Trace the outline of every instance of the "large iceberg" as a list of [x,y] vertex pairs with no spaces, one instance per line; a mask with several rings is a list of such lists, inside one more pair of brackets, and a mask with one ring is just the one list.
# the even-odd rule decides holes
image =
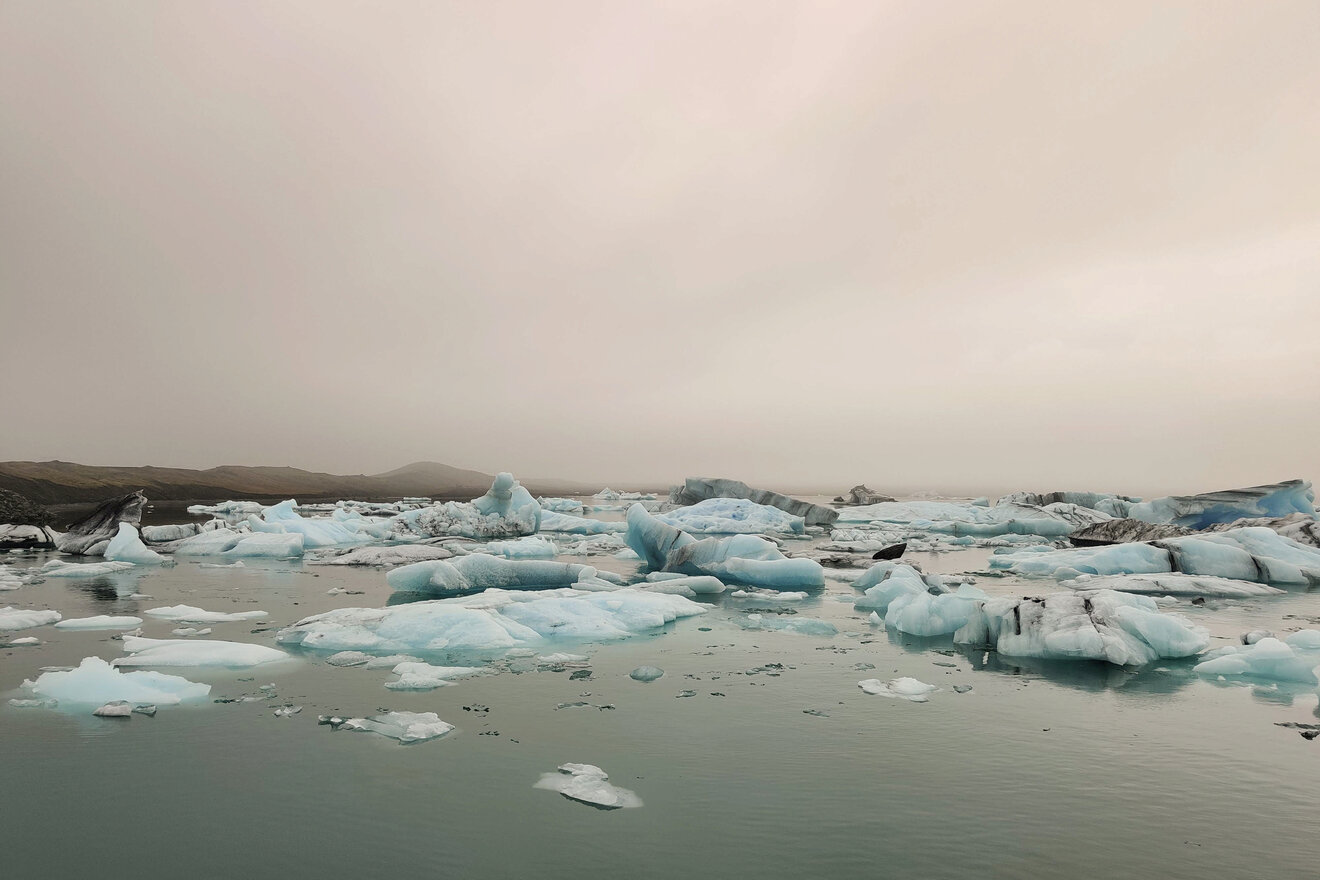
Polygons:
[[805,530],[805,519],[774,507],[745,499],[711,498],[691,506],[676,509],[658,516],[660,520],[690,533],[725,534],[764,534],[769,533],[802,534]]
[[1193,529],[1199,529],[1248,517],[1283,517],[1295,512],[1315,517],[1315,496],[1310,482],[1296,479],[1273,484],[1186,496],[1169,496],[1131,505],[1124,514],[1128,517],[1154,523],[1169,523]]
[[840,513],[840,523],[879,523],[918,531],[942,533],[958,536],[983,537],[1017,534],[1047,537],[1064,537],[1080,527],[1109,519],[1108,515],[1070,503],[1058,503],[1043,507],[1012,503],[1005,503],[990,507],[970,503],[919,500],[915,501],[891,502],[848,508]]
[[700,540],[648,513],[637,503],[628,510],[627,543],[646,563],[649,568],[692,575],[710,575],[725,582],[778,589],[823,586],[825,573],[819,563],[811,559],[786,557],[773,542],[754,535],[734,535]]
[[1209,632],[1176,614],[1162,613],[1152,597],[1101,590],[1057,593],[1041,597],[992,599],[982,603],[953,637],[956,643],[995,650],[1005,656],[1043,659],[1098,660],[1121,666],[1139,666],[1161,659],[1193,656],[1209,646]]
[[722,478],[687,478],[683,486],[673,488],[670,498],[673,503],[681,505],[694,505],[701,501],[713,498],[744,499],[777,508],[795,516],[803,517],[806,525],[831,525],[840,514],[831,508],[797,499],[772,491],[752,488],[740,481]]
[[99,657],[86,657],[76,669],[46,672],[25,685],[39,697],[57,700],[60,704],[85,705],[99,705],[118,700],[141,704],[168,705],[205,699],[210,692],[210,685],[192,682],[178,676],[151,671],[121,672]]
[[590,566],[542,560],[506,559],[486,554],[474,554],[449,560],[432,560],[399,567],[387,573],[386,580],[393,590],[451,595],[475,592],[491,588],[506,589],[542,589],[574,585],[582,578],[595,576],[596,570]]
[[218,556],[228,558],[297,558],[302,556],[304,551],[304,536],[299,533],[253,532],[223,528],[203,532],[180,542],[173,551],[176,556]]
[[55,542],[57,549],[63,552],[78,555],[101,555],[117,533],[121,522],[136,526],[140,521],[147,498],[142,492],[135,492],[105,501],[85,518],[71,525]]
[[1074,578],[1082,574],[1092,575],[1182,573],[1291,585],[1320,585],[1320,549],[1293,541],[1268,528],[1254,527],[1214,533],[1204,533],[1146,543],[1130,543],[1055,551],[996,554],[990,561],[990,568],[1028,577]]
[[144,545],[136,527],[126,522],[120,522],[117,533],[105,549],[104,558],[110,561],[123,561],[138,565],[159,565],[167,563],[167,559]]
[[412,603],[382,608],[342,608],[312,616],[278,632],[279,643],[327,651],[357,650],[377,653],[470,651],[479,652],[498,651],[556,640],[596,641],[621,639],[661,627],[677,619],[702,614],[706,608],[682,596],[629,589],[601,592],[559,589],[535,592],[492,590],[469,596]]
[[334,518],[305,518],[294,509],[297,502],[291,499],[263,509],[261,515],[249,515],[247,522],[254,533],[300,534],[303,538],[302,545],[305,549],[367,543],[372,536],[363,533],[361,526],[369,521],[355,514],[356,520],[341,521]]
[[517,537],[536,533],[540,527],[543,512],[531,494],[508,473],[499,473],[487,493],[469,503],[447,502],[401,513],[395,520],[395,531],[427,537],[454,536],[489,538]]

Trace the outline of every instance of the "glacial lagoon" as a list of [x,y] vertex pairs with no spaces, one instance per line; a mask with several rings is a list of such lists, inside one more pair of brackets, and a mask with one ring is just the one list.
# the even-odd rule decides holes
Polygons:
[[[282,649],[289,658],[248,668],[161,668],[212,688],[205,700],[160,707],[154,716],[95,717],[87,707],[21,708],[0,701],[5,841],[0,863],[17,875],[247,876],[636,877],[1310,877],[1320,855],[1308,821],[1320,801],[1320,745],[1299,734],[1320,721],[1315,685],[1195,674],[1196,658],[1164,659],[1135,669],[1092,661],[1020,659],[938,638],[903,636],[854,606],[864,565],[824,569],[824,587],[785,601],[767,593],[696,595],[704,612],[620,640],[547,640],[519,651],[426,653],[427,662],[488,669],[431,690],[394,690],[391,667],[333,666],[330,653],[283,643],[277,633],[306,617],[339,608],[401,608],[382,568],[316,564],[311,551],[302,559],[247,558],[242,566],[198,555],[87,579],[37,578],[0,594],[0,606],[56,610],[68,621],[98,616],[139,617],[145,638],[171,639],[183,624],[145,611],[180,604],[228,614],[264,610],[266,618],[210,623],[207,638]],[[1210,649],[1239,643],[1243,633],[1263,629],[1281,636],[1317,625],[1320,607],[1306,585],[1267,597],[1165,601],[1160,608],[1208,631]],[[18,700],[41,669],[126,656],[118,630],[46,626],[2,634],[1,641],[33,636],[40,644],[0,649],[0,692]],[[991,598],[1057,592],[1056,582],[991,571],[992,547],[954,547],[902,556],[928,574],[967,575]],[[595,764],[642,802],[638,809],[602,810],[535,786],[544,775],[567,763]],[[455,730],[412,745],[319,722],[320,716],[369,717],[392,711],[435,714]],[[867,694],[857,683],[908,678],[936,687],[924,703]],[[639,581],[643,566],[613,553],[555,557]],[[816,528],[779,541],[789,556],[828,556],[829,530]],[[22,581],[59,554],[45,551],[3,556],[4,570]],[[142,521],[182,521],[175,511],[157,510]],[[621,503],[610,509],[585,516],[620,522]],[[641,666],[664,670],[655,680],[630,675]],[[561,549],[582,538],[548,534]]]

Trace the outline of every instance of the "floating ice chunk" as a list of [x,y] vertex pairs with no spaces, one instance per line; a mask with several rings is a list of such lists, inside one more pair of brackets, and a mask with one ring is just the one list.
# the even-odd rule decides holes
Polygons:
[[805,592],[796,592],[765,590],[738,590],[730,594],[731,598],[740,599],[771,599],[775,601],[801,601],[807,599],[809,594]]
[[[171,634],[181,637],[186,637],[208,635],[213,630],[209,627],[199,629],[194,627],[181,627],[172,630]],[[140,629],[134,634],[141,635]]]
[[161,640],[127,636],[123,641],[124,650],[130,655],[113,660],[114,666],[197,667],[211,666],[243,668],[286,659],[288,655],[278,649],[252,644],[215,640]]
[[1128,593],[1179,596],[1201,596],[1223,598],[1251,598],[1280,595],[1286,591],[1265,585],[1251,582],[1218,577],[1170,573],[1166,574],[1085,575],[1061,582],[1061,586],[1078,590],[1109,589]]
[[645,682],[655,681],[664,676],[664,670],[658,667],[645,665],[634,668],[630,673],[629,677],[636,681]]
[[1149,597],[1106,590],[1051,594],[1040,598],[1003,598],[986,601],[955,634],[955,643],[991,648],[1007,656],[1049,659],[1078,659],[1101,660],[1120,666],[1139,666],[1161,659],[1193,656],[1209,646],[1209,634],[1204,628],[1192,625],[1180,615],[1160,612],[1157,603]]
[[42,641],[35,637],[22,637],[5,643],[4,647],[26,647],[40,645]]
[[469,503],[447,502],[400,513],[395,520],[395,530],[426,537],[456,536],[494,538],[515,537],[534,534],[540,529],[542,510],[533,498],[509,473],[499,473],[486,494]]
[[9,523],[0,523],[0,549],[11,550],[36,549],[48,549],[53,548],[60,534],[47,526]]
[[242,522],[250,515],[260,513],[264,506],[257,502],[230,500],[216,505],[192,505],[187,508],[187,512],[194,515],[210,515],[224,520],[232,525]]
[[1280,483],[1187,496],[1171,496],[1131,505],[1126,513],[1128,517],[1154,523],[1170,523],[1194,529],[1199,529],[1248,517],[1282,517],[1296,512],[1315,517],[1315,497],[1310,483],[1302,480],[1288,480]]
[[779,631],[790,632],[804,635],[825,636],[833,636],[839,632],[834,623],[816,618],[797,616],[782,618],[777,616],[754,613],[746,616],[743,625],[743,629],[754,630]]
[[711,498],[687,507],[682,507],[659,516],[660,520],[690,533],[721,534],[762,534],[769,533],[802,534],[805,530],[804,519],[771,506],[744,499],[724,498]]
[[1320,683],[1315,671],[1320,662],[1320,654],[1291,645],[1273,638],[1264,638],[1251,645],[1222,647],[1206,654],[1205,659],[1194,667],[1194,672],[1207,676],[1238,676],[1308,684]]
[[145,542],[160,544],[182,540],[200,533],[203,529],[201,523],[185,523],[151,526],[141,526],[140,531],[141,539]]
[[54,624],[56,629],[81,630],[130,629],[143,623],[142,618],[131,616],[121,616],[100,615],[92,617],[71,619],[64,619]]
[[217,623],[264,619],[269,616],[267,612],[259,610],[231,613],[207,611],[194,606],[177,605],[147,609],[144,613],[150,616],[166,620],[190,623]]
[[422,562],[397,568],[387,573],[386,580],[393,590],[430,593],[442,595],[468,593],[490,588],[507,589],[541,589],[573,585],[585,574],[589,577],[596,575],[596,569],[584,565],[537,560],[509,560],[484,554],[475,554],[454,559]]
[[76,563],[59,560],[51,560],[42,566],[39,574],[44,577],[73,578],[85,578],[98,577],[135,568],[133,563],[125,561],[108,561],[96,563]]
[[540,532],[551,532],[585,534],[592,535],[596,534],[619,533],[627,529],[626,523],[610,522],[563,513],[550,511],[542,511],[540,526]]
[[46,700],[42,699],[11,698],[7,702],[11,707],[24,709],[25,708],[54,708],[58,706],[58,701],[53,699]]
[[652,580],[648,579],[645,583],[637,584],[636,588],[654,592],[686,596],[690,598],[700,595],[714,595],[724,592],[726,588],[724,584],[715,577],[707,576],[687,576],[675,573],[677,577],[660,580]]
[[297,501],[290,499],[263,509],[260,516],[253,514],[249,516],[247,522],[254,532],[271,532],[279,534],[300,534],[303,539],[302,544],[303,548],[313,548],[366,543],[371,536],[363,533],[362,527],[367,521],[358,516],[356,520],[340,521],[333,518],[305,518],[294,509]]
[[102,555],[117,532],[120,523],[125,522],[134,525],[140,522],[142,511],[147,499],[141,492],[134,492],[105,501],[83,519],[69,526],[67,530],[55,538],[56,548],[63,552],[79,555]]
[[886,626],[906,634],[921,637],[951,635],[966,625],[971,616],[979,612],[980,604],[989,599],[988,595],[974,586],[962,585],[955,592],[932,595],[929,591],[907,592],[895,597],[889,604],[884,616]]
[[[582,514],[583,508],[582,503],[572,498],[538,498],[537,501],[542,510],[542,514],[550,512],[578,515]],[[541,528],[544,530],[544,523]]]
[[795,516],[803,517],[807,525],[830,525],[839,516],[838,512],[828,507],[804,501],[768,490],[751,488],[743,482],[724,478],[687,478],[683,486],[674,488],[671,492],[670,498],[673,503],[683,505],[694,505],[703,500],[715,498],[745,499],[764,505],[772,506]]
[[454,725],[441,721],[435,713],[389,712],[384,714],[370,717],[348,719],[338,726],[339,730],[374,733],[397,740],[400,744],[409,744],[431,740],[441,737],[455,729]]
[[859,610],[872,610],[884,615],[892,602],[900,596],[907,594],[923,594],[930,588],[920,574],[909,565],[890,561],[882,561],[875,564],[853,582],[854,589],[864,589],[864,594],[855,601],[854,607]]
[[723,538],[709,538],[675,547],[668,555],[665,569],[688,574],[714,576],[723,582],[778,589],[790,589],[796,587],[819,587],[824,585],[824,572],[820,564],[813,559],[785,557],[773,542],[754,535],[734,535]]
[[207,569],[224,569],[245,568],[245,563],[240,560],[232,563],[225,564],[211,563],[199,563],[197,567]]
[[939,501],[903,501],[847,508],[840,512],[839,521],[843,523],[880,523],[923,531],[963,536],[994,536],[1012,534],[1064,537],[1080,526],[1108,519],[1107,515],[1074,505],[1054,506],[1050,509],[1028,505],[1010,503],[987,507],[966,503]]
[[548,539],[532,536],[527,536],[516,540],[498,541],[493,541],[475,548],[476,552],[501,556],[508,559],[553,559],[557,552],[556,545]]
[[401,677],[396,681],[386,683],[386,687],[393,690],[428,690],[448,685],[453,679],[485,674],[490,671],[483,667],[435,666],[424,662],[411,661],[398,663],[392,671]]
[[0,609],[0,632],[14,631],[57,623],[62,619],[62,614],[49,610],[27,610],[8,606]]
[[672,551],[696,542],[695,538],[680,529],[669,524],[648,513],[641,504],[634,504],[628,509],[626,542],[645,562],[649,568],[658,570],[665,568],[669,555]]
[[910,677],[900,677],[886,682],[878,679],[870,679],[859,681],[858,685],[865,693],[887,697],[904,699],[914,702],[928,702],[930,694],[940,690],[939,688]]
[[552,639],[613,640],[659,628],[676,619],[705,613],[707,609],[683,597],[629,589],[601,592],[561,589],[532,592],[490,590],[476,595],[398,605],[382,609],[342,608],[309,617],[278,632],[280,643],[332,651],[497,651]]
[[93,715],[101,717],[118,717],[127,718],[131,716],[133,710],[131,705],[126,701],[119,700],[106,703],[93,711]]
[[173,705],[183,702],[204,699],[211,691],[210,685],[192,682],[178,676],[145,670],[123,673],[98,657],[86,657],[77,668],[66,671],[45,672],[28,686],[39,697],[58,700],[61,705],[97,705],[116,700],[122,700],[132,703],[154,703],[160,705]]
[[229,529],[214,529],[183,540],[174,549],[175,556],[218,556],[230,558],[300,558],[304,552],[303,535],[296,533],[268,532],[240,532]]
[[1283,640],[1286,644],[1298,650],[1320,650],[1320,631],[1312,629],[1305,629],[1290,634]]
[[643,806],[641,799],[631,790],[618,787],[608,782],[608,773],[595,765],[567,763],[559,766],[557,773],[545,773],[533,787],[560,792],[566,798],[603,809],[635,808]]
[[455,554],[448,549],[440,546],[428,544],[402,544],[398,545],[361,547],[329,558],[322,558],[315,561],[321,564],[375,566],[398,566],[423,561],[449,559]]
[[117,534],[110,541],[103,555],[108,561],[120,561],[140,565],[159,565],[167,563],[167,559],[144,545],[136,527],[125,522],[119,522]]
[[325,662],[330,665],[340,667],[364,666],[375,656],[361,651],[341,651],[325,658]]

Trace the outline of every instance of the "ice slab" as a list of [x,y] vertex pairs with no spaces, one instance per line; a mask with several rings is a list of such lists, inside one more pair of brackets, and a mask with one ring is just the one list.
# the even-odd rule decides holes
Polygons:
[[56,559],[45,563],[40,570],[40,575],[44,577],[73,578],[85,578],[98,577],[135,568],[134,563],[123,561],[108,561],[96,563],[74,563]]
[[55,629],[82,630],[130,629],[143,624],[143,618],[132,616],[124,616],[99,615],[85,618],[65,619],[55,623]]
[[304,554],[304,536],[297,533],[239,531],[223,528],[203,532],[180,542],[173,551],[175,556],[218,556],[228,558],[298,558]]
[[444,722],[433,712],[420,713],[410,712],[389,712],[384,714],[369,717],[348,719],[339,726],[340,730],[375,733],[396,740],[403,745],[427,741],[441,737],[455,729],[454,725]]
[[945,501],[902,501],[847,508],[840,512],[839,523],[875,523],[895,527],[960,536],[982,537],[1018,534],[1048,537],[1063,537],[1080,527],[1109,519],[1108,515],[1074,505],[1060,504],[1046,508],[1010,503],[987,507],[969,503]]
[[164,565],[168,560],[158,553],[146,547],[141,538],[136,527],[125,522],[119,522],[117,533],[110,541],[104,553],[106,560],[127,562],[137,565]]
[[455,666],[438,666],[418,661],[405,661],[394,666],[393,672],[399,676],[398,680],[386,683],[385,687],[392,690],[429,690],[448,685],[454,679],[459,679],[488,673],[487,669],[483,667]]
[[367,543],[372,537],[361,528],[367,521],[358,516],[355,520],[341,521],[335,518],[309,518],[301,516],[295,509],[297,500],[289,499],[278,504],[264,508],[259,516],[255,514],[250,515],[247,521],[250,528],[257,533],[294,534],[302,535],[302,548],[317,548]]
[[610,522],[553,511],[542,511],[540,531],[590,535],[618,533],[625,531],[627,527],[624,523]]
[[14,631],[57,623],[63,616],[57,611],[36,609],[30,610],[8,606],[0,609],[0,632]]
[[314,560],[319,564],[362,566],[388,566],[392,567],[424,561],[449,559],[454,555],[450,550],[440,546],[428,544],[400,544],[396,545],[360,547],[341,554]]
[[633,791],[615,786],[608,782],[608,774],[596,765],[567,763],[560,766],[557,772],[543,774],[534,787],[558,792],[569,799],[603,809],[637,808],[643,805],[642,800]]
[[1283,595],[1284,590],[1253,582],[1210,576],[1171,573],[1166,574],[1083,575],[1061,582],[1061,586],[1077,590],[1107,589],[1136,594],[1182,596],[1201,596],[1219,598],[1254,598]]
[[259,610],[240,612],[221,612],[207,611],[198,607],[185,605],[177,605],[147,609],[144,613],[150,616],[166,620],[190,623],[217,623],[264,619],[269,616],[267,612]]
[[545,538],[533,536],[528,536],[517,539],[489,542],[476,547],[473,552],[490,554],[510,559],[553,559],[557,553],[557,546],[551,541]]
[[902,677],[886,681],[875,679],[859,680],[858,685],[865,693],[887,697],[903,699],[915,702],[928,702],[930,694],[940,690],[939,688],[910,677]]
[[513,560],[482,554],[474,554],[449,560],[420,562],[394,569],[386,575],[387,582],[393,590],[449,595],[473,592],[491,588],[504,589],[540,589],[573,585],[581,578],[595,576],[595,568],[579,564],[537,560]]
[[132,703],[153,703],[159,705],[174,705],[182,702],[203,700],[211,691],[210,685],[192,682],[179,676],[150,671],[121,672],[99,657],[86,657],[77,668],[67,671],[45,672],[28,686],[39,697],[58,700],[61,705],[99,705],[120,699]]
[[777,508],[795,516],[803,517],[806,525],[829,525],[839,517],[838,512],[828,507],[807,502],[768,490],[752,488],[740,481],[723,478],[687,478],[683,486],[674,488],[671,492],[670,498],[673,503],[683,505],[693,505],[704,500],[714,498],[744,499]]
[[112,661],[115,666],[194,667],[219,667],[244,668],[287,659],[288,655],[283,651],[265,646],[228,641],[192,639],[180,640],[162,640],[137,637],[124,637],[123,646],[128,655]]
[[692,534],[801,534],[805,532],[805,520],[775,507],[744,499],[712,498],[657,516],[661,521]]
[[1204,660],[1193,667],[1196,673],[1210,677],[1245,677],[1314,685],[1320,682],[1315,669],[1320,665],[1320,651],[1266,637],[1250,645],[1226,646],[1207,653]]
[[476,595],[404,604],[385,608],[342,608],[312,616],[278,632],[280,643],[330,651],[358,650],[379,653],[409,651],[432,652],[462,650],[478,652],[502,650],[556,640],[595,641],[621,639],[661,627],[677,619],[705,613],[707,609],[684,597],[624,588],[608,592],[587,592],[571,589],[524,592],[489,590]]
[[906,592],[895,597],[889,604],[884,614],[885,625],[902,633],[920,637],[951,635],[967,624],[971,616],[979,612],[981,604],[991,597],[974,586],[962,585],[953,592],[934,595],[928,591]]
[[1288,480],[1279,483],[1186,496],[1169,496],[1131,505],[1126,512],[1127,517],[1154,523],[1169,523],[1193,529],[1199,529],[1248,517],[1283,517],[1296,512],[1315,517],[1315,497],[1310,481]]
[[981,604],[979,609],[953,637],[956,643],[994,649],[1007,656],[1047,659],[1099,660],[1122,666],[1140,666],[1159,659],[1189,657],[1201,652],[1210,644],[1208,631],[1187,621],[1182,615],[1160,612],[1158,604],[1150,597],[1105,590],[1050,594],[1043,597],[992,599]]

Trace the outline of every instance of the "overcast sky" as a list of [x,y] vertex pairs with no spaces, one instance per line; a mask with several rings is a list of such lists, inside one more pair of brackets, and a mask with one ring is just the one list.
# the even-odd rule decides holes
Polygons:
[[1308,2],[602,3],[0,2],[0,459],[62,459],[94,464],[282,464],[347,473],[384,471],[417,459],[614,484],[722,474],[764,484],[842,490],[864,479],[875,489],[1197,491],[1320,473],[1320,3]]

